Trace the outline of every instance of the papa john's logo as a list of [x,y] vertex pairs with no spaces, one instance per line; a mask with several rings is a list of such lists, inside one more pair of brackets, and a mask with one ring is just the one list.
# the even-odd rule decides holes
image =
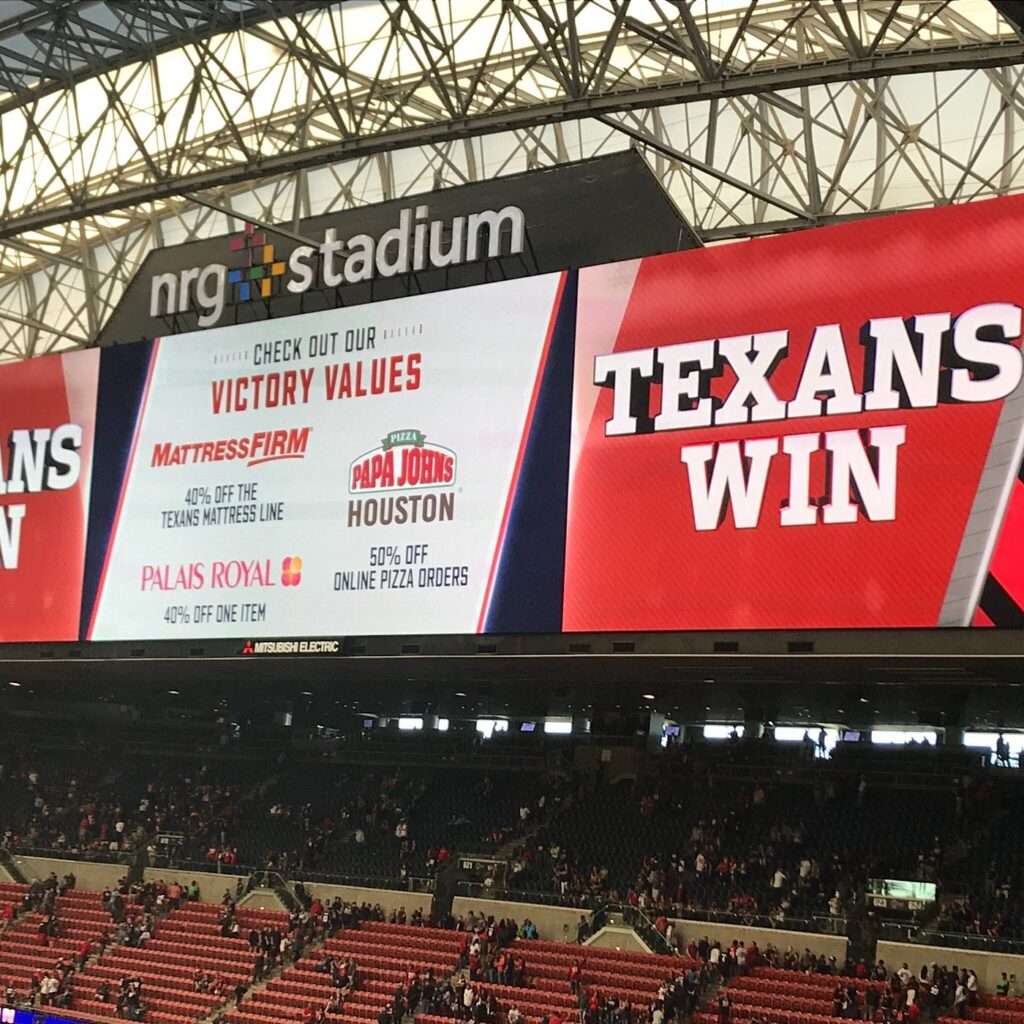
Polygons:
[[349,493],[406,492],[448,486],[454,483],[456,477],[457,457],[452,450],[427,441],[426,435],[417,430],[394,430],[382,439],[380,446],[361,455],[351,463],[349,474]]

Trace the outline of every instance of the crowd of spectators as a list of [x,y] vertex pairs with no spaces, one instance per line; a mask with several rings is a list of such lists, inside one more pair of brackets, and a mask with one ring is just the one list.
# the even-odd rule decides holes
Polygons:
[[497,1024],[498,1007],[494,996],[460,972],[448,978],[438,977],[432,969],[423,972],[409,971],[406,978],[396,989],[390,1002],[383,1006],[378,1016],[378,1024],[401,1024],[406,1014],[427,1014],[480,1024]]
[[[685,956],[680,972],[665,980],[648,1006],[639,1006],[582,983],[581,960],[573,961],[566,972],[566,988],[576,997],[580,1024],[667,1024],[691,1015],[716,985],[714,1000],[721,1024],[730,1024],[733,1014],[729,982],[762,965],[831,978],[832,1015],[838,1019],[879,1020],[886,1024],[910,1024],[944,1015],[966,1018],[980,997],[978,976],[969,968],[928,963],[917,968],[816,955],[809,950],[784,949],[737,941],[726,944],[703,938],[678,947]],[[523,1015],[506,993],[499,1004],[493,988],[530,986],[529,955],[515,940],[539,937],[534,924],[472,912],[440,922],[463,935],[454,972],[449,978],[430,970],[410,970],[378,1017],[378,1024],[401,1024],[407,1014],[429,1014],[475,1024],[519,1024]],[[321,899],[297,886],[299,905],[290,915],[286,927],[266,926],[241,930],[235,892],[225,891],[218,920],[221,935],[244,941],[255,954],[251,983],[258,983],[277,968],[299,960],[312,944],[371,919],[423,927],[429,923],[417,909],[408,915],[400,906],[387,915],[380,905]],[[72,980],[95,952],[102,952],[108,943],[144,945],[161,916],[199,897],[198,885],[159,881],[130,884],[123,878],[118,886],[103,892],[101,901],[112,922],[94,948],[86,943],[76,957],[62,957],[31,980],[31,1005],[73,1009]],[[346,996],[358,985],[359,966],[354,957],[321,956],[315,969],[331,978],[331,993],[324,1005],[308,1007],[303,1024],[322,1024],[344,1010]],[[112,1006],[111,1015],[134,1022],[147,1020],[144,981],[127,973],[117,983],[101,979],[94,998]],[[60,935],[59,896],[74,888],[76,879],[71,875],[32,883],[20,911],[37,913],[56,935]],[[225,978],[197,968],[192,983],[194,991],[240,999],[247,985],[230,990]],[[995,991],[996,996],[1023,995],[1014,976],[1004,974]],[[673,939],[671,923],[662,917],[656,924],[671,943]],[[0,987],[9,1003],[16,999],[12,986]],[[563,1024],[557,1017],[549,1017],[546,1024]]]
[[[971,789],[966,790],[964,798],[966,826],[956,880],[959,898],[950,898],[948,893],[933,927],[937,931],[975,936],[994,941],[1024,941],[1024,844],[1020,825],[1024,820],[1024,795],[1019,786],[1004,786],[1000,793],[989,783],[981,787],[977,798]],[[971,819],[971,812],[976,806],[980,812]]]
[[[979,981],[973,969],[927,963],[914,972],[907,963],[897,966],[851,959],[844,962],[815,953],[735,941],[726,945],[705,938],[687,945],[681,971],[665,980],[647,1007],[602,992],[599,985],[583,986],[581,960],[574,961],[567,970],[566,987],[576,998],[580,1024],[660,1024],[689,1018],[709,997],[718,1010],[721,1024],[729,1024],[732,1018],[730,982],[758,967],[771,967],[834,979],[831,1014],[838,1019],[879,1020],[886,1024],[904,1024],[950,1014],[964,1018],[980,998]],[[378,1017],[378,1024],[401,1024],[408,1014],[426,1014],[479,1024],[493,1024],[503,1016],[507,1024],[518,1024],[523,1016],[515,1001],[505,994],[499,1004],[493,986],[529,985],[527,958],[509,944],[523,932],[515,924],[475,915],[448,924],[466,933],[455,972],[448,978],[432,970],[410,970]],[[342,962],[326,955],[316,970],[331,974],[334,986],[342,990],[340,1000],[355,982],[358,968],[353,960]],[[304,1019],[311,1024],[328,1019],[333,1011],[330,1004],[322,1008],[310,1007]],[[998,997],[1018,995],[1016,978],[1004,976],[996,990]],[[562,1024],[556,1016],[545,1017],[546,1024]]]
[[935,931],[976,936],[982,936],[990,939],[1019,938],[1024,920],[1024,903],[1019,894],[1007,883],[1000,887],[1000,891],[991,897],[967,896],[961,899],[947,901],[943,904],[933,925]]
[[[454,845],[479,852],[498,849],[505,843],[531,835],[558,811],[566,794],[566,776],[558,771],[544,774],[484,772],[472,777],[448,769],[366,773],[319,766],[311,785],[308,768],[283,773],[267,792],[270,803],[264,846],[270,851],[262,865],[285,875],[302,874],[315,878],[334,873],[384,873],[405,882],[412,876],[432,877],[448,863]],[[318,793],[315,800],[308,799],[311,791]]]
[[216,778],[217,773],[208,765],[162,765],[153,761],[142,776],[123,771],[118,760],[96,757],[11,752],[1,766],[0,832],[5,847],[13,849],[38,849],[78,855],[118,856],[148,845],[154,855],[160,851],[153,843],[158,836],[167,837],[163,850],[172,850],[180,859],[228,860],[238,852],[223,837],[237,832],[243,787]]
[[135,1021],[144,1021],[146,1008],[143,998],[143,981],[138,976],[122,976],[116,987],[111,985],[109,981],[104,980],[99,983],[95,995],[97,1001],[107,1004],[113,1004],[115,1014],[118,1018]]
[[[401,1024],[406,1014],[426,1014],[482,1024],[497,1024],[500,1010],[492,986],[523,987],[530,984],[528,961],[521,948],[512,944],[518,939],[537,939],[539,934],[533,922],[526,918],[521,925],[513,919],[500,919],[471,910],[467,914],[445,918],[439,926],[462,933],[455,972],[446,978],[431,969],[419,971],[410,970],[378,1017],[378,1024]],[[503,1013],[508,1024],[516,1024],[522,1017],[514,1006]],[[394,916],[392,923],[404,923],[400,912]],[[422,918],[408,921],[413,924],[427,924]],[[549,1024],[562,1024],[555,1018],[550,1018]]]
[[[613,873],[607,863],[582,861],[577,851],[556,839],[525,849],[514,862],[511,877],[513,887],[529,888],[532,884],[585,904],[617,903],[635,906],[652,917],[690,909],[725,910],[740,915],[762,915],[777,919],[827,913],[839,915],[851,897],[859,880],[855,867],[845,863],[838,852],[823,856],[806,842],[806,829],[800,820],[768,822],[759,837],[749,840],[751,810],[764,800],[764,786],[756,786],[751,804],[741,802],[721,808],[716,814],[696,819],[683,839],[671,851],[642,853],[635,876],[627,882],[622,873]],[[647,793],[638,799],[640,818],[651,819],[658,807],[659,795]]]
[[[754,967],[765,966],[834,978],[832,993],[832,1016],[842,1019],[881,1021],[887,1024],[933,1019],[950,1014],[964,1019],[980,999],[979,978],[974,970],[953,965],[922,964],[916,972],[905,962],[896,968],[883,960],[870,964],[862,959],[848,959],[840,965],[835,958],[816,955],[806,948],[802,953],[792,948],[781,951],[770,945],[761,951],[755,943],[748,946],[736,941],[726,947],[704,940],[689,947],[688,953],[705,965],[713,978],[723,983],[718,1003],[719,1009],[728,1011],[730,1002],[728,983],[731,978],[748,973]],[[1002,997],[1017,995],[1016,979],[1003,974],[995,994]],[[730,1018],[727,1012],[719,1015],[726,1024]],[[876,983],[864,986],[864,980]]]
[[[258,983],[278,968],[298,961],[314,944],[344,928],[358,928],[363,920],[386,920],[386,915],[380,905],[347,903],[339,899],[324,902],[298,886],[299,906],[289,916],[286,927],[267,926],[242,930],[236,902],[240,891],[225,890],[217,921],[220,935],[244,942],[255,953],[250,982],[233,985],[224,974],[197,968],[192,976],[192,990],[221,997],[241,999],[250,984]],[[102,954],[111,945],[143,947],[154,932],[161,917],[201,896],[196,881],[189,885],[161,880],[131,884],[123,878],[116,887],[102,891],[101,904],[111,921],[94,944],[84,943],[74,958],[61,957],[52,968],[33,977],[28,996],[29,1005],[75,1009],[71,983],[75,973],[85,968],[93,954]],[[42,944],[61,934],[57,896],[76,884],[71,874],[59,882],[53,874],[44,882],[32,882],[19,911],[42,914]],[[128,1020],[147,1020],[143,980],[127,974],[116,984],[102,979],[94,993],[97,1001],[111,1004],[111,1015]],[[356,981],[355,962],[327,967],[338,978],[341,998]],[[8,1005],[18,1005],[21,1001],[12,985],[0,985]],[[409,924],[426,924],[418,911],[408,918]],[[395,913],[391,920],[406,923],[405,915]]]
[[[53,872],[45,880],[34,880],[26,891],[19,907],[7,903],[3,926],[4,932],[24,914],[36,914],[39,919],[35,929],[35,942],[42,947],[49,947],[54,940],[62,937],[63,931],[58,898],[74,888],[76,883],[75,875],[69,873],[60,879]],[[37,1005],[65,1009],[70,1003],[71,994],[70,981],[76,972],[82,970],[94,952],[92,944],[84,941],[73,954],[58,957],[50,968],[34,973],[30,980],[30,1000]],[[15,1005],[18,1000],[18,993],[10,982],[0,984],[5,1003]]]
[[[949,1015],[965,1019],[980,1000],[979,980],[973,969],[925,963],[916,972],[906,963],[896,966],[850,959],[842,963],[809,950],[781,949],[736,941],[726,945],[704,939],[688,944],[688,965],[660,986],[656,996],[646,1008],[603,997],[597,988],[580,992],[579,1002],[583,1024],[658,1024],[687,1018],[709,999],[718,1012],[720,1024],[731,1024],[734,992],[729,983],[761,966],[833,978],[831,1016],[841,1019],[879,1021],[883,1024],[908,1024]],[[1003,974],[994,994],[998,997],[1019,995],[1015,977]],[[745,1018],[758,1022],[761,1018],[756,1010],[744,1009]]]
[[944,901],[937,928],[994,937],[1022,938],[1021,859],[1009,841],[1000,865],[983,843],[964,843],[964,834],[981,835],[995,817],[997,802],[988,778],[953,777],[917,791],[889,786],[884,794],[874,792],[864,771],[815,773],[798,781],[769,764],[722,777],[723,762],[702,750],[681,750],[665,760],[652,775],[614,785],[598,782],[574,799],[568,812],[525,842],[512,861],[508,884],[523,893],[552,893],[563,903],[597,908],[606,903],[632,905],[653,919],[703,912],[726,915],[741,922],[779,925],[819,918],[821,929],[864,908],[869,878],[896,878],[938,882],[941,888],[979,890],[981,895],[958,902]]
[[[116,888],[103,890],[100,904],[110,918],[110,924],[101,930],[95,942],[83,941],[73,954],[59,957],[50,969],[34,974],[29,984],[28,1001],[30,1005],[73,1008],[72,981],[75,974],[83,970],[94,955],[101,955],[111,946],[143,947],[152,935],[158,918],[188,899],[199,899],[199,890],[195,881],[187,888],[174,881],[169,887],[164,882],[130,883],[123,878]],[[72,872],[59,879],[52,872],[46,880],[34,880],[25,892],[20,906],[10,914],[4,926],[8,926],[24,913],[35,913],[40,919],[35,931],[37,944],[46,947],[64,935],[58,898],[76,887],[76,879]],[[142,1020],[144,1016],[143,982],[139,978],[126,975],[115,985],[103,980],[96,990],[96,1000],[113,1005],[113,1015],[128,1020]],[[6,1003],[13,1006],[20,1001],[14,985],[3,985]]]
[[[367,864],[379,865],[385,873],[404,877],[425,867],[410,825],[410,814],[431,783],[430,773],[362,772],[349,769],[299,766],[290,769],[256,762],[246,765],[146,759],[130,774],[112,766],[116,761],[68,752],[65,757],[12,751],[0,766],[0,841],[5,848],[23,852],[34,849],[66,855],[107,859],[146,849],[152,862],[188,862],[265,868],[284,874],[330,872]],[[238,781],[249,775],[250,787]]]
[[[412,875],[433,875],[450,861],[455,850],[499,848],[517,842],[506,879],[494,874],[487,888],[554,895],[566,903],[592,907],[607,903],[629,904],[653,918],[705,911],[760,924],[846,917],[862,903],[868,878],[889,877],[935,881],[946,891],[932,926],[938,931],[997,939],[1024,939],[1023,863],[1013,829],[999,847],[963,841],[998,817],[992,778],[960,779],[924,792],[893,788],[875,800],[870,773],[818,769],[821,740],[807,734],[803,764],[818,774],[797,784],[769,758],[759,770],[755,759],[745,780],[727,772],[729,749],[681,748],[658,760],[634,781],[615,785],[562,773],[471,773],[452,786],[451,769],[372,770],[277,760],[267,766],[145,760],[140,771],[127,773],[108,758],[10,753],[0,771],[0,833],[6,846],[101,856],[124,855],[144,845],[158,864],[160,856],[276,870],[288,877],[370,874],[405,881]],[[113,940],[144,942],[144,921]],[[960,900],[948,899],[949,890],[972,893]]]
[[[408,875],[416,850],[416,841],[410,833],[409,814],[427,787],[428,781],[424,775],[397,772],[359,773],[348,770],[321,770],[317,770],[321,786],[310,785],[309,771],[296,771],[293,778],[287,774],[270,790],[269,819],[273,829],[265,834],[270,848],[267,865],[282,872],[328,872],[337,864],[339,848],[350,847],[355,854],[362,848],[378,849],[383,846],[398,848],[398,871]],[[315,800],[308,799],[311,790],[317,794]]]

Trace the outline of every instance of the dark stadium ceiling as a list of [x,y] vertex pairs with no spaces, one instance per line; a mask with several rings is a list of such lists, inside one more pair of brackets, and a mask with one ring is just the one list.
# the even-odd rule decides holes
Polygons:
[[227,231],[247,216],[289,225],[309,216],[636,146],[701,239],[708,242],[1013,192],[1024,183],[1024,108],[1020,87],[1024,47],[1013,5],[974,0],[394,0],[335,3],[257,0],[7,0],[0,19],[0,360],[92,343],[139,264],[151,248]]
[[679,655],[373,656],[247,659],[209,646],[195,659],[164,658],[150,650],[119,660],[106,660],[84,648],[73,658],[58,650],[58,658],[17,660],[6,652],[0,663],[0,713],[12,703],[33,708],[33,701],[104,702],[155,708],[175,707],[209,714],[223,699],[236,707],[290,709],[309,701],[327,725],[348,712],[356,701],[361,711],[389,715],[431,712],[448,716],[505,715],[524,717],[602,710],[635,712],[652,708],[684,721],[727,721],[740,719],[746,710],[780,721],[836,722],[861,727],[872,722],[1024,728],[1024,652],[1009,657],[781,656],[684,657]]

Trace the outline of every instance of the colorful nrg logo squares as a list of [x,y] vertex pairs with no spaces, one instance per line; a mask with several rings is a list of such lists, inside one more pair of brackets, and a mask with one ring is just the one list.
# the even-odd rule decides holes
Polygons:
[[230,239],[230,251],[241,253],[246,262],[244,267],[230,270],[227,279],[229,284],[238,285],[238,301],[246,301],[260,297],[269,298],[273,291],[273,278],[283,276],[285,271],[285,262],[274,260],[274,245],[266,243],[266,236],[262,233],[256,233],[252,224],[246,224],[244,234]]

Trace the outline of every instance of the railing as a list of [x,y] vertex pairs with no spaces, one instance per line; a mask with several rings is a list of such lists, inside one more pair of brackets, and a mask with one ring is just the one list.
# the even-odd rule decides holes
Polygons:
[[258,888],[271,889],[288,911],[293,912],[302,909],[299,899],[280,873],[269,871],[255,873],[249,877],[245,890],[246,894],[254,891]]
[[[106,850],[70,850],[62,848],[22,846],[4,847],[5,852],[12,857],[37,857],[55,860],[64,860],[85,863],[102,863],[129,867],[134,864],[138,855],[138,850],[132,849],[113,852]],[[251,866],[226,864],[216,861],[186,859],[167,854],[159,853],[150,858],[149,866],[184,872],[214,873],[234,876],[250,874],[255,869]]]
[[[150,866],[176,872],[183,875],[191,873],[214,873],[235,878],[253,875],[260,878],[268,874],[277,874],[289,880],[306,882],[424,893],[434,892],[434,878],[420,876],[411,876],[403,879],[392,876],[376,876],[354,875],[341,872],[317,872],[294,869],[283,875],[275,870],[248,864],[226,864],[220,861],[186,859],[166,854],[157,854],[150,858]],[[130,850],[113,852],[98,850],[83,851],[60,849],[18,846],[10,848],[0,848],[0,857],[5,852],[13,858],[24,856],[95,863],[105,863],[125,866],[132,865],[138,851]]]
[[[739,913],[731,911],[693,907],[682,907],[665,914],[671,918],[755,927],[777,930],[790,930],[842,936],[847,935],[847,918],[819,915],[808,917],[780,917],[757,913]],[[604,899],[586,894],[566,894],[512,890],[487,892],[480,883],[459,883],[460,894],[481,898],[489,898],[597,912],[609,906]],[[630,906],[631,910],[641,913],[638,909]]]
[[28,881],[14,859],[9,850],[5,848],[0,848],[0,865],[1,863],[15,883],[24,884]]
[[405,878],[351,875],[302,871],[290,874],[291,880],[306,883],[340,885],[362,888],[372,888],[404,892],[423,893],[434,893],[434,878],[419,876],[409,876]]
[[169,855],[157,854],[150,859],[150,866],[154,868],[163,868],[183,873],[196,872],[221,874],[229,876],[248,876],[258,869],[251,866],[236,864],[227,864],[220,861],[196,860],[183,859]]
[[108,850],[71,850],[60,848],[35,847],[18,845],[4,848],[14,857],[41,857],[49,859],[99,863],[108,863],[124,865],[129,865],[134,861],[135,851],[119,851],[113,854]]
[[519,890],[489,888],[481,882],[463,880],[457,883],[456,889],[459,895],[469,897],[527,903],[589,911],[595,911],[603,907],[606,901],[584,895],[567,897],[551,892],[534,892]]
[[782,917],[757,913],[740,913],[728,911],[687,907],[674,916],[688,920],[756,927],[777,930],[789,930],[843,936],[847,935],[847,918],[817,915],[809,917]]
[[638,934],[650,950],[656,954],[676,956],[676,951],[651,920],[639,909],[630,905],[609,904],[594,912],[591,919],[591,934],[595,934],[601,928],[606,926],[610,917],[614,914],[620,915],[624,923]]
[[406,738],[396,738],[377,743],[367,743],[359,737],[350,736],[336,742],[314,739],[299,742],[293,750],[309,753],[328,751],[328,757],[320,755],[307,759],[310,764],[364,765],[369,764],[388,767],[399,766],[409,768],[443,768],[469,765],[490,770],[529,771],[543,771],[547,764],[545,755],[542,751],[480,749],[461,744],[443,746],[425,745],[410,749]]
[[[338,872],[291,871],[286,875],[251,865],[232,865],[202,860],[187,860],[161,854],[151,859],[152,866],[186,874],[192,872],[215,873],[235,878],[253,875],[257,883],[261,877],[277,874],[282,880],[417,893],[433,893],[435,879],[421,876],[406,877],[354,875]],[[691,907],[684,907],[672,912],[671,916],[695,921],[846,936],[847,918],[827,916],[790,917]],[[946,932],[914,925],[883,922],[881,936],[887,940],[993,952],[1024,954],[1024,940],[996,939],[981,935]],[[476,899],[493,899],[587,911],[595,914],[612,906],[599,896],[489,888],[481,882],[461,881],[457,886],[458,894]],[[24,856],[129,866],[137,855],[135,851],[74,850],[20,846],[0,849],[0,861],[17,870],[16,857]],[[623,905],[619,911],[625,920],[627,910],[650,924],[650,920],[637,908]],[[646,939],[640,926],[629,923]]]
[[927,928],[890,924],[882,928],[882,937],[889,941],[995,953],[1024,954],[1024,940],[994,938],[977,934],[948,932]]

